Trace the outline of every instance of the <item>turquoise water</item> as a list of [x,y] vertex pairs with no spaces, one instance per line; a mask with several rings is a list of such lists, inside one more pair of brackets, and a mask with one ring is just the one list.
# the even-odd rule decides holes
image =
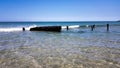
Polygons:
[[73,25],[78,25],[82,26],[83,25],[94,25],[92,24],[100,25],[111,24],[115,24],[120,25],[120,22],[112,21],[82,21],[78,22],[80,21],[73,22],[69,22],[65,21],[67,22],[0,22],[0,27],[14,27],[18,26],[18,27],[22,26],[26,27],[25,26],[37,25],[40,26],[53,25],[51,26],[56,25],[61,26],[65,26],[68,25],[66,26]]
[[[6,23],[0,23],[0,68],[46,68],[120,68],[120,22],[20,22],[14,23],[16,22],[11,23],[10,22]],[[22,27],[29,28],[27,27],[40,26],[47,26],[49,25],[56,25],[67,26],[65,25],[74,26],[74,27],[75,28],[71,28],[68,30],[67,31],[64,27],[60,33],[58,32],[50,32],[38,31],[32,32],[28,30],[24,31],[22,31]],[[104,25],[102,26],[96,26],[95,30],[93,31],[92,32],[89,26],[88,27],[85,25],[94,25],[92,24],[100,25]],[[110,25],[110,30],[108,33],[106,30],[106,24],[109,23]],[[75,27],[77,25],[82,26],[84,25],[86,27]]]

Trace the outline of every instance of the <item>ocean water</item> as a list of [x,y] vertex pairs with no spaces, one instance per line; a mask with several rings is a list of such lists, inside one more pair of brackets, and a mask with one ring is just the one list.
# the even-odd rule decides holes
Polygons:
[[[84,22],[0,22],[0,68],[120,68],[120,22],[108,21],[94,21],[88,22],[82,21]],[[41,26],[52,26],[54,25],[58,25],[62,26],[62,31],[60,32],[54,32],[36,31],[30,31],[28,30],[32,27]],[[110,29],[108,33],[106,30],[106,25],[107,23],[110,24]],[[95,24],[96,26],[94,30],[95,31],[91,31],[90,25],[94,25]],[[26,31],[22,31],[22,27],[25,27]],[[69,26],[69,30],[66,29],[66,26]]]

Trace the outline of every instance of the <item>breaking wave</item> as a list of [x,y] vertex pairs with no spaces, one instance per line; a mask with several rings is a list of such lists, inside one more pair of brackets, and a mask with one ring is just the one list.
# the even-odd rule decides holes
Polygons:
[[[13,27],[7,28],[9,27],[5,28],[0,28],[0,32],[11,32],[18,31],[22,31],[23,29],[22,28],[24,27]],[[25,30],[30,30],[30,28],[35,27],[38,25],[30,25],[32,26],[25,27],[24,26]]]
[[[77,25],[70,25],[72,26],[68,26],[68,27],[69,28],[79,28],[81,26]],[[67,26],[62,26],[63,30],[65,28],[67,28],[67,27]]]

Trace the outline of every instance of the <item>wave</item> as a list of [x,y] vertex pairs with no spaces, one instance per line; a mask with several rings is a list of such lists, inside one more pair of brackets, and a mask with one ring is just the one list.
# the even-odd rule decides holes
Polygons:
[[31,26],[30,26],[24,29],[29,30],[31,29],[29,28],[37,27],[37,25],[33,25]]
[[[0,32],[12,32],[19,31],[23,31],[23,26],[19,26],[21,27],[11,27],[7,28],[9,27],[6,28],[2,27],[4,28],[0,28]],[[24,26],[25,30],[30,30],[30,28],[35,27],[37,27],[37,25],[30,25],[32,26],[25,27]],[[72,26],[68,26],[69,29],[70,28],[79,28],[81,26],[77,25],[70,25]],[[62,29],[66,29],[67,28],[67,26],[62,26]]]
[[[72,26],[68,26],[68,27],[69,28],[79,28],[81,26],[77,25],[70,25]],[[62,26],[63,30],[65,28],[67,28],[67,27],[67,26]]]
[[[6,27],[8,28],[2,27],[0,28],[0,32],[12,32],[19,31],[23,31],[23,26],[20,26],[16,27]],[[89,27],[91,26],[89,25],[81,25],[83,26],[77,25],[71,25],[69,26],[68,27],[68,28],[72,29],[76,28]],[[30,30],[30,28],[37,27],[37,25],[33,25],[25,27],[24,26],[25,30],[29,31],[27,30]],[[67,29],[67,27],[68,26],[62,26],[62,29]],[[101,27],[103,25],[96,25],[97,27]],[[44,25],[39,25],[42,26]],[[105,26],[105,25],[104,24],[104,26]]]
[[[0,28],[0,32],[12,32],[19,31],[23,31],[23,27],[11,27],[9,28]],[[32,26],[25,27],[24,26],[25,30],[30,30],[30,28],[35,27],[37,27],[37,25],[30,25]]]

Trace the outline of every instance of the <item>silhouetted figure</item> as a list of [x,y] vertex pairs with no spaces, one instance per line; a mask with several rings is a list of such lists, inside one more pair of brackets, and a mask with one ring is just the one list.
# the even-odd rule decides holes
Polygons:
[[23,28],[22,28],[24,32],[25,30],[24,26]]
[[93,26],[93,29],[95,29],[95,23]]
[[95,25],[92,25],[91,27],[91,31],[93,31],[95,29]]
[[107,31],[109,31],[109,24],[107,24]]
[[67,27],[67,31],[69,29],[68,25]]
[[93,25],[91,25],[91,31],[93,31]]

